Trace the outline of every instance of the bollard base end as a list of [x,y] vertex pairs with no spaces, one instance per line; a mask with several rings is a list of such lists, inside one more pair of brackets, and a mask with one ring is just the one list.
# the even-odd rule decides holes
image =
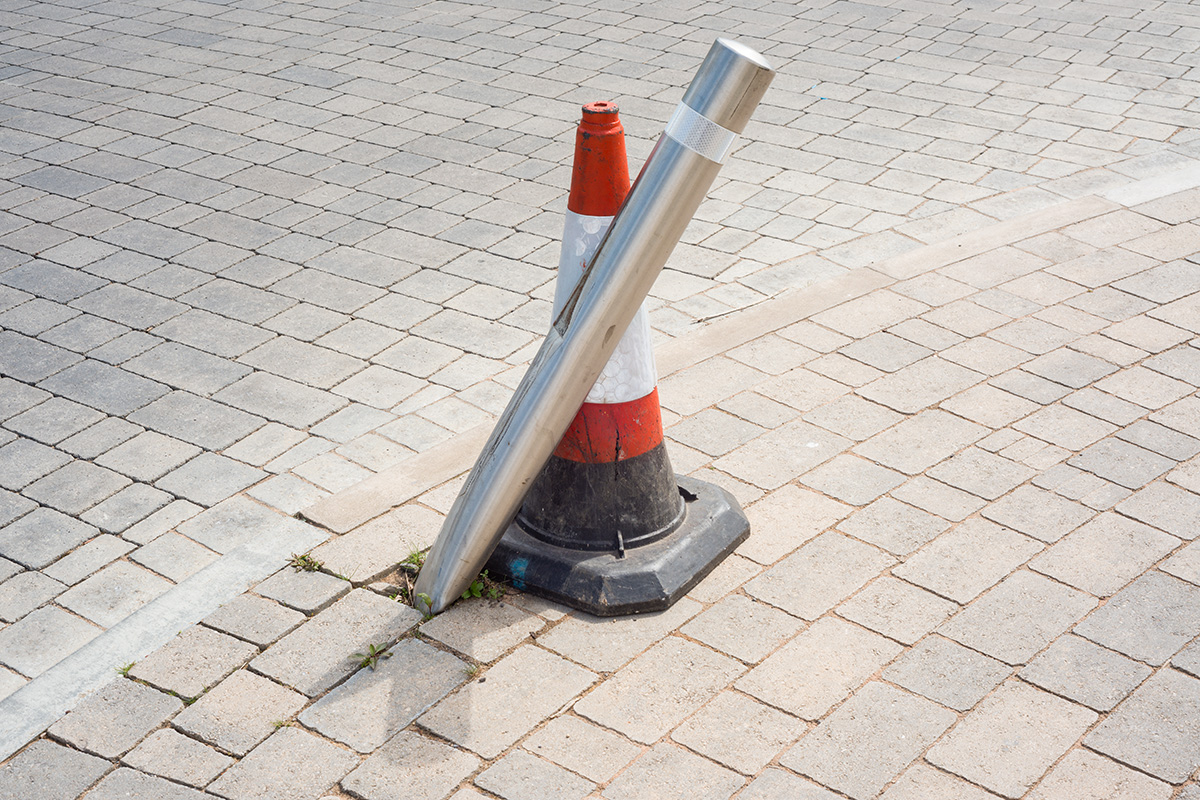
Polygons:
[[623,557],[617,552],[584,551],[559,547],[529,536],[517,523],[509,526],[487,565],[491,578],[510,581],[516,589],[551,599],[597,616],[613,616],[665,610],[683,596],[749,536],[749,523],[734,496],[716,485],[677,475],[676,479],[686,502],[685,520],[673,533],[649,544],[625,550]]

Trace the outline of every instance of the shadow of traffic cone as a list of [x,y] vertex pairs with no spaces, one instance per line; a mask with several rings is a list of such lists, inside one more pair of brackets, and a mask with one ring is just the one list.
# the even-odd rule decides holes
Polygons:
[[[515,586],[601,616],[665,609],[702,578],[749,534],[749,526],[735,499],[719,487],[673,474],[664,442],[649,321],[644,305],[633,319],[556,450],[530,488],[514,523],[509,527],[487,566],[492,576],[509,578]],[[622,124],[615,103],[599,102],[585,105],[576,138],[575,158],[556,287],[553,317],[564,308],[630,187]]]

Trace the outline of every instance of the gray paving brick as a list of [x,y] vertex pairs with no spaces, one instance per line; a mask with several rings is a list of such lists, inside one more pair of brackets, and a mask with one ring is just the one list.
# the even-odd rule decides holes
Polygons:
[[131,680],[115,680],[94,694],[90,695],[64,717],[50,727],[49,734],[58,740],[107,759],[115,759],[131,749],[168,718],[183,708],[183,703],[177,698],[165,694]]
[[358,765],[358,759],[352,754],[305,731],[285,726],[219,778],[211,786],[212,791],[232,800],[280,800],[300,796],[319,796]]
[[1031,539],[983,520],[970,520],[943,534],[893,571],[894,575],[961,603],[966,603],[1000,580],[1039,551],[1042,546]]
[[324,564],[327,571],[344,576],[357,583],[368,582],[380,578],[416,550],[422,550],[431,545],[441,525],[438,515],[420,506],[406,505],[392,511],[314,549],[312,556]]
[[84,461],[73,461],[24,488],[23,494],[44,505],[72,515],[78,515],[128,486],[131,482],[127,477]]
[[230,601],[204,619],[204,624],[262,647],[275,641],[299,625],[306,618],[302,613],[254,595],[242,594]]
[[349,592],[352,588],[349,582],[340,578],[320,572],[298,571],[290,567],[280,571],[255,587],[255,592],[264,597],[275,600],[307,615],[311,615],[325,609],[335,601]]
[[[486,758],[493,758],[591,685],[596,678],[592,673],[531,645],[525,645],[489,668],[486,682],[472,681],[420,717],[419,724],[430,731]],[[482,706],[510,708],[512,713],[480,719],[473,711]],[[521,678],[528,674],[538,674],[540,678],[536,685]]]
[[267,473],[223,456],[206,452],[170,472],[154,483],[156,487],[208,507],[214,505],[261,480]]
[[[1009,682],[980,705],[928,752],[927,761],[1007,797],[1021,797],[1098,717],[1095,713],[1039,690],[1016,682]],[[997,746],[1003,740],[1007,746]]]
[[233,358],[274,337],[274,334],[256,327],[200,310],[189,310],[153,328],[155,335],[225,358]]
[[532,752],[597,782],[606,782],[640,754],[641,748],[623,737],[587,722],[575,716],[564,715],[556,717],[525,740],[523,747]]
[[800,620],[774,608],[735,594],[727,597],[682,627],[680,632],[722,652],[751,663],[760,661],[800,630],[803,624]]
[[934,635],[923,640],[890,665],[882,674],[885,679],[956,710],[965,711],[972,707],[1010,674],[1012,670],[1000,662],[964,647],[950,640]]
[[203,396],[210,395],[250,373],[250,368],[175,342],[166,342],[126,362],[123,366],[130,371],[159,382]]
[[168,387],[123,370],[90,359],[67,369],[42,382],[41,387],[47,390],[116,416],[124,416],[169,392]]
[[1038,786],[1030,796],[1036,800],[1065,800],[1072,797],[1078,797],[1080,792],[1101,793],[1116,791],[1153,800],[1166,800],[1171,794],[1172,789],[1169,785],[1084,749],[1078,749],[1069,753],[1048,775]]
[[1075,628],[1075,633],[1108,648],[1155,666],[1163,664],[1200,631],[1200,589],[1170,576],[1152,571],[1133,582]]
[[986,434],[986,429],[938,410],[928,410],[906,420],[889,430],[874,437],[854,448],[854,452],[909,475],[918,474],[976,441]]
[[[1152,677],[1098,726],[1085,740],[1087,746],[1166,781],[1177,784],[1187,779],[1200,765],[1200,752],[1197,748],[1200,720],[1200,680],[1166,668]],[[1152,728],[1156,736],[1146,736],[1144,732]]]
[[1034,470],[1011,461],[972,447],[928,471],[929,476],[988,500],[996,499],[1030,478],[1035,474]]
[[394,641],[419,621],[420,615],[412,608],[363,590],[355,590],[285,637],[251,662],[251,668],[312,696],[326,690],[354,671],[358,661],[351,657],[352,653],[365,650],[371,644],[380,645]]
[[46,401],[6,421],[5,427],[18,433],[45,444],[53,445],[103,419],[104,415],[91,409],[62,398],[52,397]]
[[204,786],[234,763],[234,759],[196,740],[181,734],[169,727],[154,732],[122,759],[123,763],[147,773],[194,786]]
[[1075,529],[1094,515],[1090,509],[1049,492],[1028,485],[1022,486],[984,509],[981,514],[988,519],[1037,539],[1048,543],[1057,541],[1065,534]]
[[477,769],[480,763],[476,756],[413,732],[406,731],[396,735],[341,781],[346,790],[369,800],[391,800],[406,797],[445,798],[466,778]]
[[989,800],[993,795],[952,775],[929,766],[921,761],[915,763],[881,796],[881,800]]
[[133,483],[90,509],[80,518],[108,533],[120,533],[171,502],[171,496],[144,484]]
[[170,588],[171,583],[129,562],[118,561],[103,569],[73,587],[58,598],[57,603],[89,620],[105,627],[111,627]]
[[[346,744],[360,752],[369,754],[380,747],[395,734],[468,679],[466,664],[451,655],[415,639],[405,639],[389,649],[390,656],[377,662],[374,668],[360,670],[300,715],[299,721],[323,735]],[[388,708],[386,715],[377,713],[380,708]]]
[[1150,420],[1141,420],[1118,432],[1117,437],[1140,446],[1146,449],[1177,461],[1185,461],[1200,453],[1200,440],[1173,430]]
[[81,458],[93,459],[142,432],[141,428],[122,419],[114,417],[108,417],[89,428],[59,443],[59,449]]
[[1064,538],[1030,562],[1030,568],[1099,597],[1110,596],[1180,545],[1180,541],[1174,537],[1109,511],[1095,518]]
[[54,598],[66,589],[65,585],[36,571],[24,571],[6,580],[0,586],[0,620],[7,622],[14,622]]
[[1079,451],[1118,430],[1116,426],[1066,406],[1055,404],[1038,411],[1026,418],[1013,423],[1013,428],[1017,430],[1072,451]]
[[1090,447],[1082,453],[1071,458],[1067,463],[1130,489],[1138,489],[1173,468],[1175,461],[1119,439],[1107,438]]
[[235,496],[202,513],[196,514],[197,507],[192,506],[190,514],[178,526],[179,532],[219,553],[226,553],[239,545],[253,540],[264,533],[281,526],[295,527],[305,525],[299,521],[290,519],[260,504],[241,496]]
[[73,585],[133,549],[135,546],[118,537],[103,533],[82,546],[75,549],[43,570],[44,574],[68,585]]
[[476,777],[475,784],[508,800],[529,800],[559,798],[566,800],[581,800],[592,793],[595,785],[577,775],[527,753],[517,750],[504,757]]
[[839,615],[909,646],[936,627],[958,609],[958,604],[932,594],[910,584],[884,575],[837,608]]
[[38,508],[0,530],[0,555],[33,569],[40,569],[97,535],[99,531],[93,527],[51,509]]
[[854,798],[873,798],[901,771],[957,720],[954,713],[933,703],[882,683],[872,682],[858,692],[781,758],[780,763]]
[[141,290],[113,282],[70,302],[71,307],[139,330],[151,328],[187,310],[185,305]]
[[[834,532],[828,532],[814,539],[798,551],[746,585],[747,594],[805,619],[816,619],[893,563],[893,559],[884,552]],[[830,563],[839,565],[835,572],[829,569]]]
[[803,723],[790,716],[738,693],[726,691],[721,693],[690,719],[672,733],[672,739],[730,768],[746,774],[753,774],[759,771],[784,748],[794,741],[804,727]]
[[739,797],[749,800],[834,800],[837,796],[806,779],[801,778],[777,768],[768,768],[745,789]]
[[630,663],[576,705],[576,713],[645,744],[654,742],[711,698],[743,672],[744,667],[734,660],[675,637],[669,637]]
[[24,438],[18,438],[0,448],[0,486],[14,491],[19,490],[47,474],[70,462],[70,458],[57,450]]
[[261,419],[204,398],[180,391],[176,391],[162,397],[131,415],[130,420],[149,428],[210,450],[221,450],[248,435],[265,422]]
[[348,404],[346,400],[283,378],[264,373],[254,373],[223,389],[213,396],[215,400],[271,420],[302,429],[309,427]]
[[1096,599],[1035,574],[1021,570],[1006,579],[941,626],[940,633],[965,645],[1010,664],[1024,663],[1097,605]]
[[45,740],[37,740],[0,769],[0,796],[14,800],[35,794],[46,800],[72,800],[98,780],[110,767],[109,762]]
[[155,776],[148,775],[126,767],[122,767],[105,777],[87,797],[102,800],[116,800],[133,796],[153,796],[162,800],[204,800],[206,795],[197,790],[179,785]]
[[822,618],[736,682],[736,688],[769,704],[805,719],[817,720],[901,651],[901,646],[868,631],[834,618]]
[[681,800],[693,797],[703,797],[715,800],[726,800],[744,784],[744,778],[682,749],[666,743],[660,743],[648,751],[604,789],[602,796],[611,800]]
[[951,524],[933,515],[887,497],[883,497],[839,523],[837,527],[843,532],[882,548],[898,556],[907,555],[946,530]]
[[176,533],[168,532],[130,553],[130,559],[177,583],[186,579],[217,559],[218,554]]
[[1036,685],[1101,712],[1110,711],[1152,673],[1150,668],[1075,636],[1063,636],[1020,671],[1021,677]]
[[435,640],[477,661],[486,663],[491,662],[541,630],[545,623],[540,617],[528,614],[509,604],[482,599],[457,604],[421,626],[421,635]]
[[172,723],[179,730],[237,756],[244,756],[276,730],[276,722],[291,719],[307,702],[302,695],[245,670],[237,670],[177,716]]
[[700,604],[685,597],[665,611],[629,617],[596,617],[581,613],[573,613],[570,617],[538,637],[538,643],[590,669],[598,671],[614,671],[653,644],[663,639],[702,610]]
[[141,481],[154,481],[202,452],[198,447],[153,431],[144,431],[100,456],[95,463],[117,471]]
[[16,623],[0,630],[0,662],[28,677],[35,677],[100,634],[101,629],[54,606],[46,606],[31,613]]

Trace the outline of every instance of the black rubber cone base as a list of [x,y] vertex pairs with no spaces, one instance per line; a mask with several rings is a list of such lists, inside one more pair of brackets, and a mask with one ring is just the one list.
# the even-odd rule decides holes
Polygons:
[[517,589],[548,598],[598,616],[611,616],[663,610],[674,604],[749,536],[749,523],[734,497],[718,486],[683,476],[675,476],[686,502],[685,520],[674,532],[649,544],[625,550],[623,558],[618,553],[577,550],[556,546],[532,537],[515,523],[509,526],[487,565],[490,578],[509,581]]

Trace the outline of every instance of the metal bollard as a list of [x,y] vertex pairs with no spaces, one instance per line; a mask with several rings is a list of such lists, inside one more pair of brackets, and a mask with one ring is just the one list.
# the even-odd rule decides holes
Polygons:
[[554,450],[656,279],[776,73],[756,51],[726,39],[718,39],[710,50],[634,184],[581,281],[555,321],[461,489],[424,564],[414,592],[414,606],[424,612],[438,614],[462,594],[483,567],[518,510],[529,487]]

